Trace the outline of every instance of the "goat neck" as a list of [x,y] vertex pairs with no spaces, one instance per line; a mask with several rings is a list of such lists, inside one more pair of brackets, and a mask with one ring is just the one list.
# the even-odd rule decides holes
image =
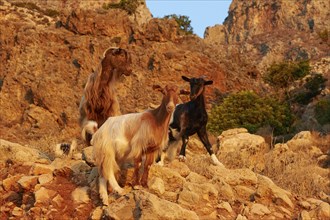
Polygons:
[[191,103],[198,106],[202,106],[204,110],[206,105],[205,103],[204,90],[203,88],[203,90],[197,97],[190,101],[190,103]]
[[155,109],[151,110],[150,109],[150,113],[154,116],[155,120],[158,125],[165,124],[169,124],[170,116],[171,115],[167,110],[166,105],[163,98],[163,100],[160,106]]

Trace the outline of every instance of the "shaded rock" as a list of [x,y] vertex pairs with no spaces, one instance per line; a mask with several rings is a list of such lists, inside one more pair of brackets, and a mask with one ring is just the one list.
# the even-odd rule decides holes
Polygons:
[[18,193],[14,191],[10,191],[4,194],[1,195],[3,195],[2,199],[7,202],[11,202],[15,204],[15,205],[19,207],[20,206],[22,205],[22,193]]
[[21,177],[18,181],[18,182],[22,187],[22,188],[26,190],[30,190],[34,188],[34,187],[38,182],[38,176],[25,176]]
[[98,220],[102,219],[103,211],[102,207],[98,206],[100,207],[96,207],[91,213],[89,217],[91,220]]
[[46,187],[42,187],[36,191],[35,194],[35,206],[42,207],[42,206],[46,206],[50,205],[53,199],[56,195],[57,194],[56,191],[45,188]]
[[214,198],[212,199],[217,199],[218,195],[218,190],[217,192],[216,187],[209,183],[203,183],[201,184],[186,182],[183,187],[182,191],[179,195],[178,204],[183,204],[187,206],[193,206],[197,204],[205,204],[205,203],[210,201],[212,196]]
[[287,142],[288,147],[293,151],[304,150],[304,149],[309,147],[313,145],[313,140],[312,135],[310,131],[303,131],[295,135],[292,139]]
[[248,220],[247,217],[240,214],[239,213],[235,220]]
[[330,205],[328,203],[324,202],[322,202],[317,209],[317,213],[319,218],[322,219],[329,219],[330,217]]
[[52,181],[53,179],[53,174],[51,173],[47,173],[49,174],[43,174],[38,177],[38,181],[40,185],[41,184],[42,185]]
[[204,184],[205,183],[208,181],[207,178],[194,172],[190,172],[190,173],[186,178],[186,180],[192,183]]
[[35,162],[46,163],[50,163],[50,159],[43,153],[36,149],[28,147],[23,146],[19,144],[10,142],[2,139],[0,139],[0,162],[1,160],[5,161],[9,159],[16,162]]
[[255,214],[261,216],[263,216],[271,213],[269,209],[265,206],[261,204],[257,203],[253,203],[255,204],[252,204],[250,211],[251,214]]
[[217,207],[217,208],[226,210],[229,214],[230,213],[234,211],[233,210],[231,206],[228,202],[221,202]]
[[142,212],[141,218],[144,219],[160,219],[158,218],[165,219],[186,219],[188,220],[199,219],[195,212],[188,210],[183,208],[177,204],[161,199],[154,195],[146,192],[138,191],[136,195],[138,199],[137,201],[140,201],[140,205],[139,205]]
[[226,164],[224,165],[231,166],[235,163],[235,167],[231,168],[246,168],[253,169],[258,172],[263,171],[265,164],[263,157],[266,152],[269,151],[269,147],[264,138],[260,136],[248,133],[246,129],[242,128],[237,129],[231,129],[223,132],[218,138],[220,145],[220,149],[217,154],[218,158]]
[[213,175],[218,177],[222,179],[227,183],[230,185],[256,185],[258,181],[258,178],[256,174],[252,171],[248,169],[243,169],[229,170],[225,168],[222,168],[218,166],[210,166],[209,169],[213,174]]
[[9,191],[11,190],[15,191],[19,191],[20,187],[18,183],[18,180],[24,176],[21,174],[13,176],[7,178],[2,181],[2,185],[5,191]]
[[312,219],[311,216],[310,216],[308,211],[304,210],[302,210],[299,216],[301,220],[308,220]]
[[94,155],[93,150],[93,146],[88,146],[90,147],[85,147],[82,152],[82,159],[86,161],[86,163],[91,165],[95,165]]
[[53,167],[55,166],[49,165],[48,165],[36,163],[37,164],[35,164],[31,167],[30,174],[34,175],[49,174],[53,172],[55,168]]
[[176,192],[181,190],[183,186],[183,185],[186,181],[179,173],[169,168],[157,165],[152,165],[149,172],[149,179],[153,178],[154,177],[158,177],[164,181],[165,185],[165,190],[167,191],[171,191]]
[[16,207],[15,206],[12,212],[12,215],[19,218],[20,217],[22,217],[24,212],[22,208]]
[[158,195],[162,195],[165,191],[164,181],[160,178],[156,177],[153,177],[152,179],[148,181],[148,187],[150,191]]
[[259,184],[257,189],[257,193],[261,196],[265,196],[265,197],[270,193],[272,200],[276,202],[276,204],[280,205],[282,204],[291,208],[295,207],[291,199],[289,198],[292,196],[291,193],[283,189],[282,189],[273,183],[273,181],[267,177],[266,176],[258,175],[258,182]]
[[219,197],[223,199],[231,201],[235,199],[235,197],[236,197],[232,187],[227,183],[223,180],[219,179],[212,179],[212,182],[219,193]]
[[58,194],[53,198],[52,203],[54,206],[55,207],[60,208],[62,205],[64,201],[64,199],[60,196],[62,195]]
[[87,187],[78,187],[80,188],[76,188],[72,193],[73,202],[78,205],[83,203],[86,204],[90,201],[89,195],[88,190],[89,192],[89,188]]
[[183,177],[187,177],[190,173],[191,172],[187,165],[186,164],[179,161],[179,160],[176,159],[174,160],[170,163],[169,162],[168,167],[176,171]]

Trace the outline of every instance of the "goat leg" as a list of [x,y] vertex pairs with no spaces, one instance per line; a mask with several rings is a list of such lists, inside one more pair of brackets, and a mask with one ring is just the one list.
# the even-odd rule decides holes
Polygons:
[[134,186],[139,185],[140,181],[139,174],[140,164],[142,161],[142,156],[137,157],[139,158],[135,158],[134,163],[134,168],[133,179],[132,186]]
[[212,161],[213,164],[219,166],[224,166],[218,159],[214,153],[212,149],[212,147],[209,141],[208,136],[206,131],[206,127],[204,125],[197,133],[198,137],[199,137],[203,144],[206,149],[211,157]]
[[141,184],[143,187],[147,187],[148,176],[150,167],[154,161],[154,152],[150,153],[148,153],[146,154],[146,158],[145,160],[143,174],[141,180]]
[[179,161],[180,161],[184,162],[186,159],[185,152],[187,144],[189,140],[189,137],[185,136],[182,136],[182,144],[179,157]]

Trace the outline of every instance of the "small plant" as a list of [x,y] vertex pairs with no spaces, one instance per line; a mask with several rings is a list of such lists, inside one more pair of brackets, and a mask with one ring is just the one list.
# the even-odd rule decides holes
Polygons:
[[289,133],[294,118],[289,107],[275,99],[267,97],[265,98],[260,97],[252,91],[242,91],[236,94],[232,94],[225,98],[221,104],[213,107],[211,111],[207,127],[211,133],[219,134],[223,131],[229,129],[243,127],[247,129],[251,133],[255,133],[261,126],[269,125],[273,128],[275,135]]
[[311,77],[307,79],[307,81],[298,93],[292,95],[293,99],[293,101],[302,105],[306,105],[311,102],[313,98],[320,94],[321,92],[325,87],[325,83],[327,80],[320,74],[316,74]]
[[138,0],[122,0],[118,3],[111,3],[105,4],[104,3],[103,8],[107,10],[110,9],[120,9],[124,10],[130,15],[134,14],[139,5],[143,3]]
[[46,9],[44,10],[40,8],[40,7],[33,3],[29,2],[16,2],[12,4],[18,7],[26,8],[30,10],[34,10],[47,16],[52,17],[56,17],[60,15],[61,14],[57,11],[52,9]]
[[188,35],[193,34],[193,28],[191,26],[191,21],[188,16],[182,15],[171,14],[171,15],[164,16],[164,19],[175,19],[175,20],[179,26],[179,31],[181,34]]
[[322,125],[329,124],[330,122],[330,100],[329,98],[327,99],[320,100],[316,105],[315,108],[315,118],[317,119],[318,123]]
[[310,73],[311,68],[309,64],[309,61],[289,62],[285,61],[285,62],[278,63],[274,63],[268,68],[266,73],[264,77],[264,81],[275,87],[280,88],[286,88],[292,84],[295,81],[302,78]]
[[46,16],[53,17],[53,18],[58,16],[61,14],[57,11],[52,9],[48,9],[44,10],[44,13]]
[[329,38],[329,34],[327,29],[323,30],[319,32],[318,33],[318,34],[322,41],[327,42]]

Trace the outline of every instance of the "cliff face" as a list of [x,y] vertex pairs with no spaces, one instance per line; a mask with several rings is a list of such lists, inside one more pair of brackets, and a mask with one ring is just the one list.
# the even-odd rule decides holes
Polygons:
[[316,61],[323,57],[328,56],[329,46],[329,38],[322,39],[322,33],[329,32],[330,23],[329,18],[330,16],[329,11],[330,5],[329,1],[323,0],[290,1],[282,0],[258,0],[248,1],[234,0],[231,5],[229,10],[229,14],[223,25],[218,25],[208,28],[205,33],[205,41],[227,51],[239,50],[243,57],[249,60],[262,72],[273,62],[285,59],[298,60],[311,59],[309,60]]
[[[177,32],[177,23],[172,20],[153,19],[143,0],[133,15],[122,9],[104,9],[102,4],[119,1],[31,0],[27,4],[14,0],[0,0],[0,180],[0,202],[1,218],[86,218],[97,219],[104,218],[97,187],[97,170],[92,165],[92,147],[86,148],[81,139],[78,121],[78,106],[88,76],[99,68],[104,51],[111,46],[121,46],[131,54],[133,74],[118,79],[117,92],[122,113],[136,112],[159,105],[162,96],[151,89],[153,84],[165,85],[172,82],[182,89],[189,89],[189,85],[181,79],[182,74],[190,77],[204,75],[215,82],[205,90],[208,108],[219,92],[223,93],[246,89],[251,89],[267,93],[269,88],[263,83],[260,77],[269,63],[284,59],[311,59],[314,71],[321,73],[329,79],[329,39],[320,38],[320,33],[329,28],[329,3],[323,0],[311,1],[233,1],[225,25],[218,25],[207,30],[205,40],[194,36],[180,36]],[[329,208],[328,151],[329,136],[322,136],[308,132],[299,134],[289,142],[277,144],[272,150],[262,137],[249,134],[244,130],[237,129],[225,132],[219,137],[220,149],[213,145],[218,158],[225,164],[225,168],[210,165],[210,159],[201,143],[193,138],[189,143],[187,154],[188,162],[182,163],[177,160],[164,166],[152,165],[147,189],[133,190],[129,185],[132,169],[128,171],[127,195],[119,197],[113,193],[109,196],[111,213],[114,219],[150,218],[179,219],[184,215],[188,219],[286,219],[294,218],[309,219],[329,219]],[[71,141],[77,139],[77,149],[68,156],[58,155],[54,151],[58,143]],[[182,96],[183,102],[188,97]]]
[[1,126],[0,131],[3,138],[22,143],[31,142],[35,143],[48,137],[54,137],[58,140],[66,140],[73,137],[79,138],[78,115],[78,107],[84,86],[89,75],[99,67],[104,51],[111,46],[119,46],[128,50],[132,58],[133,75],[120,79],[118,90],[120,105],[123,113],[141,111],[152,105],[159,105],[161,95],[152,91],[152,84],[161,84],[174,83],[188,90],[190,86],[181,79],[181,75],[194,76],[205,75],[215,81],[214,86],[207,90],[208,101],[212,99],[215,89],[224,91],[236,87],[234,81],[226,78],[221,64],[204,53],[209,48],[198,36],[182,37],[177,34],[177,24],[172,20],[152,19],[149,11],[143,3],[137,9],[137,14],[129,15],[125,10],[113,9],[106,10],[101,8],[86,10],[73,7],[69,10],[58,8],[54,17],[50,17],[46,11],[54,8],[53,4],[41,0],[39,4],[21,5],[14,1],[2,1],[0,5],[0,25],[1,29],[0,38],[1,42],[0,71]]

